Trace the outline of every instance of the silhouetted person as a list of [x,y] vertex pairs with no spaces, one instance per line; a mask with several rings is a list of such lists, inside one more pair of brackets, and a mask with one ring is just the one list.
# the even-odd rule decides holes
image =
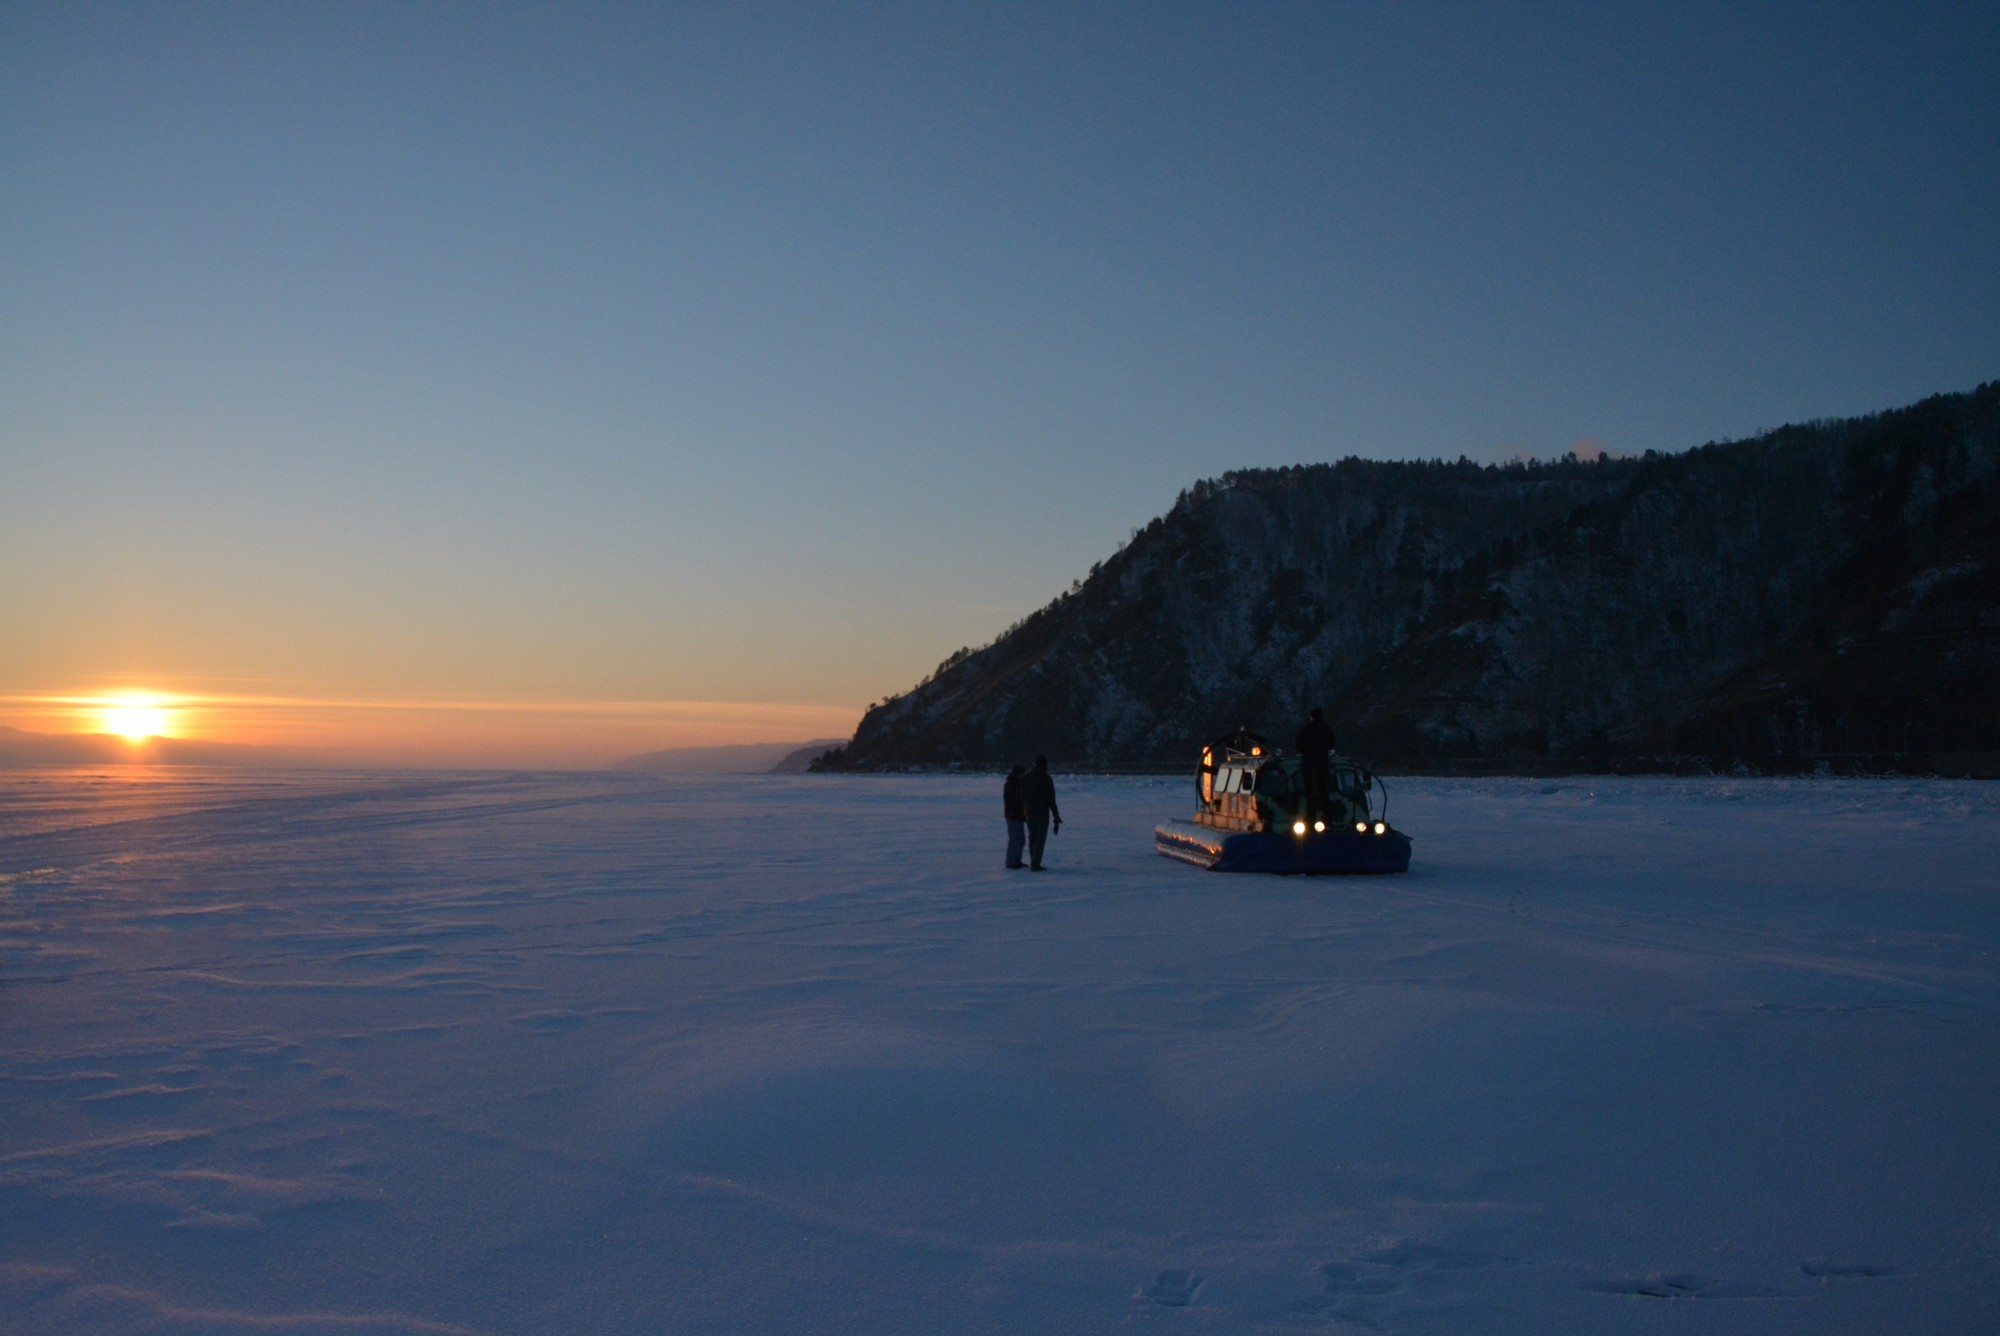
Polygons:
[[1052,817],[1055,831],[1059,833],[1062,820],[1056,800],[1055,788],[1047,767],[1046,755],[1036,755],[1033,768],[1024,778],[1023,795],[1031,870],[1043,870],[1043,855]]
[[1295,737],[1295,750],[1300,758],[1301,774],[1306,794],[1308,816],[1323,818],[1330,808],[1331,770],[1329,754],[1337,746],[1334,731],[1325,721],[1323,708],[1316,706],[1310,710],[1310,719]]
[[1022,854],[1027,835],[1027,815],[1024,799],[1024,787],[1025,773],[1023,767],[1015,764],[1003,783],[1003,805],[1008,835],[1005,868],[1016,869],[1023,868]]

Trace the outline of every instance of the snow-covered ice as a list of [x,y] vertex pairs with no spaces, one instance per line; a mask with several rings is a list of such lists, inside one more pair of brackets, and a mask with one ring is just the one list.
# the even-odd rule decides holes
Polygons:
[[1192,808],[1186,780],[1065,778],[1052,873],[1004,872],[997,778],[15,772],[0,781],[0,1319],[7,1332],[1149,1332],[1332,1328],[1416,1332],[2000,1331],[2000,786],[1917,781],[1437,780],[1396,783],[1391,817],[1417,837],[1411,874],[1374,880],[1208,875],[1152,853],[1152,823]]

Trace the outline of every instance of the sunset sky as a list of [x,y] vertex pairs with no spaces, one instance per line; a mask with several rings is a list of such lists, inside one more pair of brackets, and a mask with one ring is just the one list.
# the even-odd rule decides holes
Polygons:
[[778,5],[0,3],[0,724],[43,731],[104,731],[107,692],[149,693],[173,732],[373,762],[586,765],[657,747],[843,735],[865,707],[1060,592],[1198,479],[1236,467],[1369,457],[1554,455],[1587,437],[1622,452],[1681,448],[1799,420],[1888,408],[2000,372],[2000,6],[1962,5]]

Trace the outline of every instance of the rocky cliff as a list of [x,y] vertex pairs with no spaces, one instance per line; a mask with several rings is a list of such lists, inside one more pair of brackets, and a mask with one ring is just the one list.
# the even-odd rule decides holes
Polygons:
[[2000,382],[1871,417],[1791,426],[1754,439],[1641,458],[1524,465],[1362,461],[1232,473],[1197,485],[1074,588],[982,649],[954,654],[925,683],[868,711],[851,743],[821,763],[823,769],[1005,763],[1043,750],[1061,764],[1184,763],[1200,741],[1246,721],[1289,732],[1311,704],[1325,703],[1347,750],[1388,762],[1438,758],[1791,757],[1861,753],[2000,750]]

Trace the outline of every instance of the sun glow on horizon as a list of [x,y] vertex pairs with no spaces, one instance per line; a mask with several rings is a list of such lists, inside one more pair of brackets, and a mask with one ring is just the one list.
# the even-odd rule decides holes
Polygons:
[[[118,738],[122,760],[214,759],[225,754],[241,762],[477,768],[602,769],[626,757],[664,749],[809,741],[851,734],[861,712],[853,707],[803,703],[649,699],[565,699],[299,695],[110,686],[51,692],[0,694],[0,730]],[[194,749],[154,746],[155,739],[202,744]]]
[[172,726],[174,711],[161,697],[138,693],[128,693],[110,699],[96,708],[103,732],[115,734],[135,743],[151,738],[169,735]]

